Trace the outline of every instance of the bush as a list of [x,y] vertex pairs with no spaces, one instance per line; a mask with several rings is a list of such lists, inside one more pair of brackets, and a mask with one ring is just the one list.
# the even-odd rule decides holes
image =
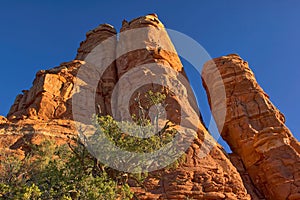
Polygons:
[[[172,140],[177,131],[171,122],[167,121],[162,129],[158,131],[158,119],[160,116],[159,106],[162,105],[166,96],[158,92],[154,93],[150,90],[146,95],[149,101],[145,108],[142,107],[138,98],[137,101],[140,111],[138,116],[133,116],[134,122],[117,122],[110,116],[94,116],[94,123],[98,131],[88,138],[83,134],[76,138],[71,138],[68,144],[57,147],[53,142],[45,141],[41,144],[37,146],[28,144],[31,148],[31,152],[22,160],[12,156],[3,155],[0,164],[0,199],[15,200],[27,200],[50,199],[68,200],[103,199],[107,200],[122,199],[130,199],[134,196],[127,183],[128,179],[135,180],[141,187],[143,182],[148,175],[146,172],[134,174],[130,174],[118,171],[106,166],[98,161],[94,154],[93,155],[88,150],[89,145],[106,145],[100,142],[102,137],[106,138],[116,146],[126,151],[142,153],[147,153],[155,151],[167,144]],[[154,122],[154,126],[152,126],[144,111],[149,108],[153,105],[157,110]],[[128,132],[142,134],[143,136],[152,135],[149,137],[137,137],[129,135]],[[105,155],[110,156],[110,152],[105,152]],[[177,166],[178,162],[171,166]]]
[[0,176],[1,183],[0,186],[0,199],[22,200],[55,199],[67,200],[80,199],[106,199],[110,200],[119,199],[129,199],[133,196],[128,185],[126,184],[119,185],[118,182],[108,177],[107,173],[99,170],[95,172],[95,167],[94,159],[87,151],[85,147],[80,142],[69,147],[65,145],[54,148],[51,142],[47,141],[37,147],[33,147],[31,154],[22,160],[10,156],[1,161],[2,172]]

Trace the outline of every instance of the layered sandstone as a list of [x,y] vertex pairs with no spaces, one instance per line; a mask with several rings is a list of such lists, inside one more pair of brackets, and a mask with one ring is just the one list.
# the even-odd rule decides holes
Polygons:
[[[186,78],[183,74],[183,67],[172,43],[164,26],[159,20],[156,14],[153,14],[137,18],[129,22],[124,20],[117,47],[116,63],[117,67],[117,73],[119,81],[118,86],[118,93],[116,105],[117,110],[116,117],[123,120],[129,117],[123,112],[127,110],[128,102],[126,98],[130,100],[129,104],[130,108],[130,115],[134,114],[138,114],[138,107],[134,101],[138,94],[141,102],[146,102],[145,93],[148,91],[163,91],[167,96],[166,104],[168,104],[166,113],[169,119],[172,118],[172,122],[179,124],[181,115],[180,105],[177,102],[181,100],[176,98],[176,94],[171,94],[175,87],[171,84],[177,79],[182,82],[185,81],[184,85],[188,85]],[[188,99],[188,100],[198,114],[196,107],[196,102],[192,93]],[[133,94],[129,93],[134,90]],[[197,126],[195,121],[195,126]]]
[[[102,112],[104,114],[111,114],[110,98],[112,90],[117,80],[117,75],[115,62],[116,42],[117,44],[116,31],[111,25],[103,24],[86,34],[86,40],[80,43],[77,56],[73,61],[62,63],[57,67],[47,70],[41,70],[37,72],[36,77],[30,90],[23,90],[23,94],[18,95],[7,116],[9,120],[34,119],[42,120],[61,119],[72,119],[72,101],[73,91],[75,90],[74,86],[78,81],[77,73],[81,67],[92,63],[85,63],[85,59],[89,61],[99,63],[106,68],[100,79],[97,79],[97,91],[95,91],[96,95],[96,113]],[[106,45],[101,48],[101,52],[96,48],[104,41],[109,41],[109,43],[103,43]],[[87,75],[86,79],[91,79],[96,74],[91,72],[91,74]],[[87,82],[89,80],[81,80]]]
[[[115,58],[116,60],[117,37],[117,32],[114,27],[108,24],[103,24],[91,31],[86,34],[86,40],[81,43],[79,48],[78,53],[75,59],[84,60],[86,70],[81,70],[80,77],[76,77],[83,80],[87,85],[92,85],[90,89],[95,93],[95,100],[91,103],[96,102],[95,107],[95,111],[93,108],[93,112],[99,113],[102,115],[112,115],[111,107],[111,98],[112,92],[114,88],[118,78],[116,65]],[[83,110],[87,108],[82,107]]]
[[56,145],[60,145],[70,141],[69,137],[73,137],[77,134],[75,125],[73,121],[71,120],[57,119],[49,121],[33,119],[24,119],[13,122],[6,121],[5,123],[0,123],[0,161],[2,156],[14,154],[20,156],[22,159],[30,150],[30,144],[38,145],[46,139],[49,140],[54,141]]
[[23,94],[18,95],[8,114],[8,120],[14,120],[31,119],[36,120],[63,119],[72,119],[71,102],[72,93],[76,75],[78,70],[83,63],[83,62],[78,60],[74,60],[74,61],[63,63],[59,66],[52,69],[46,70],[41,70],[37,72],[36,77],[30,90],[23,90]]
[[[117,48],[117,67],[119,80],[126,79],[125,83],[119,86],[119,99],[117,106],[119,112],[119,116],[122,120],[127,116],[125,112],[127,104],[123,103],[127,96],[120,91],[135,91],[133,98],[139,92],[143,104],[143,95],[149,90],[162,92],[166,94],[166,101],[169,106],[166,107],[166,117],[172,122],[181,126],[185,125],[190,128],[196,128],[196,135],[190,147],[186,151],[185,160],[175,169],[149,173],[149,177],[145,182],[144,191],[136,188],[138,199],[184,199],[188,198],[197,199],[251,199],[244,186],[240,176],[221,147],[217,144],[204,127],[200,119],[199,113],[195,109],[196,105],[194,96],[189,91],[189,84],[184,75],[183,67],[172,43],[162,24],[158,19],[156,15],[148,15],[148,16],[137,18],[130,22],[123,22],[120,37]],[[183,81],[175,86],[180,88],[181,83],[184,89],[180,90],[172,94],[172,90],[176,90],[172,83],[177,81]],[[137,106],[130,106],[131,110],[134,114],[138,114],[136,110]],[[134,83],[142,83],[142,87],[135,87]],[[131,74],[134,70],[133,76],[127,76],[127,73]],[[186,93],[182,96],[178,96],[178,94]],[[155,82],[156,78],[161,82]],[[157,173],[161,174],[157,178]],[[135,102],[130,101],[131,105]],[[184,125],[184,121],[188,121]]]
[[252,180],[244,165],[242,160],[241,160],[240,156],[236,155],[235,153],[231,153],[229,156],[232,163],[235,166],[239,173],[243,181],[245,187],[253,200],[265,200],[265,198],[261,191],[254,185]]
[[[203,81],[210,100],[210,105],[215,107],[213,114],[218,120],[225,109],[226,115],[224,124],[217,120],[218,126],[223,138],[227,141],[234,153],[240,157],[246,170],[255,186],[264,194],[265,198],[274,200],[293,199],[300,199],[300,175],[299,171],[300,167],[300,146],[289,130],[285,125],[285,119],[282,113],[272,104],[267,95],[258,84],[246,61],[244,61],[236,54],[221,57],[209,62],[204,66],[203,73]],[[219,88],[225,86],[226,98],[225,108],[213,95],[218,95]],[[218,74],[222,74],[220,79],[214,79]]]
[[[108,24],[101,24],[96,28],[86,33],[86,39],[80,43],[80,47],[78,48],[77,53],[75,60],[83,60],[102,42],[107,39],[116,36],[117,32],[114,27]],[[112,48],[113,49],[108,48],[106,53],[109,54],[111,54],[112,49],[114,51],[115,48]],[[112,46],[113,47],[113,43]]]
[[[228,142],[234,154],[228,156],[207,131],[201,119],[194,96],[177,53],[163,25],[154,13],[128,22],[124,21],[118,39],[116,30],[110,25],[104,24],[87,33],[86,40],[81,43],[75,60],[60,65],[52,69],[38,71],[31,90],[26,90],[17,97],[7,117],[0,117],[0,151],[6,153],[16,153],[23,157],[28,150],[28,143],[38,144],[45,138],[53,139],[58,144],[68,142],[68,136],[77,135],[76,120],[82,123],[90,123],[91,114],[111,115],[120,120],[128,120],[133,114],[139,115],[140,107],[146,107],[145,93],[150,90],[164,93],[166,97],[162,124],[169,120],[180,130],[194,130],[195,134],[184,154],[184,160],[175,168],[158,170],[150,173],[141,188],[131,184],[133,190],[139,199],[262,199],[299,199],[300,187],[299,169],[300,169],[299,144],[284,124],[284,116],[276,109],[262,89],[260,88],[246,62],[236,55],[228,55],[209,62],[204,66],[203,78],[215,119],[223,138]],[[92,94],[93,99],[85,98],[77,100],[78,96],[85,96],[85,91]],[[152,110],[144,108],[145,114],[151,119]],[[189,140],[187,132],[182,132],[182,140]],[[84,114],[78,118],[73,115]]]
[[118,74],[119,78],[126,72],[132,68],[137,67],[146,63],[160,63],[172,67],[174,70],[179,72],[182,71],[182,66],[181,62],[171,41],[168,36],[167,32],[164,27],[164,26],[159,20],[156,14],[153,14],[137,18],[129,22],[125,20],[123,22],[118,43],[117,52],[117,56]]
[[[135,19],[130,22],[124,21],[119,40],[117,41],[116,32],[111,25],[102,25],[87,34],[86,40],[82,42],[75,60],[61,65],[55,68],[38,72],[35,80],[31,89],[18,96],[8,115],[9,122],[3,117],[0,124],[0,140],[3,151],[13,151],[26,152],[26,142],[37,143],[42,137],[50,137],[59,142],[66,142],[67,136],[77,134],[74,123],[74,102],[79,110],[86,110],[89,115],[85,116],[88,121],[93,113],[86,107],[94,107],[90,110],[101,115],[112,114],[121,119],[127,119],[126,111],[129,105],[129,114],[137,114],[136,96],[140,96],[142,105],[144,100],[142,96],[149,90],[162,92],[166,94],[166,120],[170,120],[179,127],[183,125],[196,131],[195,137],[191,144],[185,152],[185,160],[175,169],[161,170],[151,173],[145,182],[143,188],[132,187],[139,199],[251,199],[237,170],[232,164],[223,149],[212,138],[201,121],[195,100],[192,94],[181,63],[173,45],[164,27],[155,14]],[[82,95],[85,88],[95,94],[95,99],[87,103],[74,101],[75,97]],[[177,89],[182,96],[178,97],[172,91],[175,83],[180,83],[183,89]],[[146,83],[140,87],[135,87],[133,83]],[[149,84],[145,80],[158,80]],[[113,98],[113,91],[116,91],[116,99]],[[77,76],[83,71],[83,77]],[[128,99],[127,105],[122,101]],[[134,91],[130,97],[129,91]],[[84,70],[91,68],[95,71]],[[96,86],[92,85],[96,79]],[[81,82],[75,87],[75,83]],[[131,72],[132,76],[128,76]]]
[[5,117],[1,116],[0,117],[0,124],[7,123],[8,121]]

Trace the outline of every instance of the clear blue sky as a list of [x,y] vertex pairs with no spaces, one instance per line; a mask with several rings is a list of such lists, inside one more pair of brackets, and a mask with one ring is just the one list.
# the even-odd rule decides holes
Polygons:
[[257,78],[259,83],[270,96],[273,103],[285,114],[288,126],[299,139],[300,124],[299,117],[300,107],[299,103],[300,69],[300,1],[296,0],[262,0],[249,1],[231,0],[174,0],[152,1],[141,0],[119,1],[114,0],[100,1],[23,1],[1,1],[0,12],[0,57],[1,61],[0,88],[0,115],[6,115],[15,98],[22,90],[30,88],[36,72],[41,69],[45,69],[57,66],[62,62],[73,60],[80,42],[85,39],[85,33],[102,23],[109,23],[120,29],[122,19],[129,20],[136,17],[150,13],[157,13],[166,27],[182,32],[198,41],[208,52],[213,58],[232,53],[237,53],[243,58],[248,61]]

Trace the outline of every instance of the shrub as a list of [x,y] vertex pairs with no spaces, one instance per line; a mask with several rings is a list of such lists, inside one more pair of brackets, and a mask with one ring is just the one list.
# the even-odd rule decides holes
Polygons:
[[32,152],[25,159],[21,160],[11,156],[1,161],[2,172],[0,176],[0,199],[22,200],[53,199],[71,200],[76,199],[109,199],[113,200],[118,198],[123,199],[130,199],[132,195],[127,184],[120,185],[114,180],[108,177],[106,172],[97,171],[96,173],[92,173],[95,166],[94,159],[82,144],[78,143],[69,147],[65,145],[54,148],[51,142],[47,141],[37,147],[32,148]]
[[[169,143],[177,132],[170,121],[167,121],[162,129],[158,131],[158,120],[161,114],[159,108],[167,96],[158,92],[149,91],[145,96],[148,100],[148,104],[143,108],[138,98],[137,101],[140,111],[138,116],[133,116],[133,122],[118,122],[110,116],[94,116],[94,124],[98,130],[94,134],[88,138],[82,133],[80,137],[70,138],[70,143],[60,146],[56,146],[53,142],[45,141],[39,145],[32,145],[28,144],[31,148],[31,152],[27,154],[25,158],[21,160],[13,156],[3,155],[0,164],[0,199],[15,200],[29,200],[50,199],[68,200],[103,199],[107,200],[122,199],[130,199],[134,196],[127,183],[128,179],[135,180],[137,184],[141,185],[149,173],[145,172],[130,174],[113,169],[99,162],[95,155],[88,151],[90,146],[96,147],[100,147],[107,144],[101,142],[104,136],[106,138],[116,146],[126,151],[141,153],[149,153],[157,150]],[[144,109],[148,109],[153,105],[157,111],[154,120],[154,127],[145,114]],[[104,155],[114,157],[108,148],[108,152],[104,152]],[[131,132],[145,137],[138,137],[127,134]],[[178,162],[175,162],[167,168],[177,167]]]

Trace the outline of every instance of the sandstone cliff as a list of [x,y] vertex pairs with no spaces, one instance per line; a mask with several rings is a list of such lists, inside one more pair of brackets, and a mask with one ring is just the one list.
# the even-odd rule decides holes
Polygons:
[[[204,66],[203,75],[204,85],[212,91],[208,96],[214,95],[217,91],[219,86],[224,84],[226,92],[226,108],[220,106],[219,102],[210,100],[210,104],[218,107],[213,114],[217,118],[221,110],[227,110],[224,126],[219,124],[220,131],[224,140],[226,140],[235,154],[232,158],[237,161],[240,157],[246,170],[255,186],[264,194],[267,199],[300,199],[300,180],[299,173],[300,165],[299,144],[285,125],[285,119],[282,113],[272,104],[267,95],[258,84],[253,73],[250,69],[247,62],[242,60],[238,55],[233,54],[221,57],[209,62]],[[217,81],[212,79],[214,73],[220,73],[222,78]]]
[[[44,137],[52,138],[59,144],[67,142],[67,136],[78,134],[75,122],[88,123],[92,114],[107,115],[112,115],[119,120],[127,120],[133,114],[138,114],[139,106],[143,106],[145,102],[144,95],[149,90],[161,92],[166,95],[165,120],[169,120],[179,128],[194,129],[196,134],[191,143],[185,151],[185,159],[176,169],[160,169],[150,173],[142,188],[132,185],[132,189],[139,199],[260,199],[266,198],[271,199],[298,199],[297,172],[299,161],[299,145],[284,125],[284,118],[269,101],[266,95],[257,84],[253,75],[245,63],[238,57],[233,55],[214,60],[224,82],[227,99],[227,112],[224,128],[220,130],[235,154],[229,157],[220,145],[216,143],[203,124],[196,102],[178,55],[163,25],[155,14],[137,18],[129,22],[124,21],[118,38],[116,30],[110,25],[104,24],[87,33],[86,40],[81,43],[76,57],[72,62],[63,63],[59,66],[49,70],[42,70],[37,73],[32,88],[17,97],[7,117],[0,117],[0,141],[1,151],[17,153],[22,156],[27,150],[26,142],[37,144]],[[210,92],[214,93],[220,82],[214,83],[211,78],[215,72],[210,67],[214,62],[209,62],[205,67],[204,74],[206,87],[211,87]],[[93,99],[84,101],[73,101],[85,91],[93,93]],[[95,65],[98,70],[86,71],[91,65]],[[213,102],[214,98],[209,101],[218,107],[218,102]],[[140,98],[140,105],[135,102],[136,98]],[[183,131],[182,138],[187,140],[186,135]],[[174,94],[174,87],[179,95]],[[213,113],[216,117],[219,113]]]
[[[121,36],[118,43],[117,54],[121,54],[117,60],[118,77],[121,78],[132,68],[139,67],[146,76],[149,70],[156,76],[158,76],[161,83],[156,85],[143,83],[143,87],[137,89],[136,91],[142,94],[149,90],[166,92],[167,100],[169,105],[166,109],[166,113],[170,120],[176,124],[180,123],[181,115],[185,115],[187,119],[198,129],[197,136],[186,152],[186,160],[176,169],[163,171],[160,178],[150,175],[146,185],[144,193],[139,194],[139,199],[154,199],[158,198],[169,199],[184,199],[188,197],[195,199],[250,199],[239,175],[222,149],[219,145],[214,146],[209,154],[204,157],[200,157],[200,151],[209,150],[211,144],[204,144],[204,137],[210,137],[207,131],[200,122],[200,116],[195,116],[199,119],[188,119],[188,117],[192,113],[180,113],[180,107],[183,100],[167,92],[174,87],[169,83],[168,85],[168,80],[172,80],[172,71],[168,70],[168,67],[172,68],[177,73],[173,74],[179,79],[180,74],[184,74],[182,65],[168,36],[162,24],[158,19],[156,15],[149,15],[149,16],[138,18],[128,23],[124,22],[121,32],[143,27],[143,33],[129,32]],[[131,51],[122,55],[120,52],[127,52],[126,49],[132,49],[134,44],[130,41],[138,42],[142,48]],[[156,64],[154,71],[151,67],[143,69],[142,65],[154,62]],[[188,100],[195,109],[194,97],[189,97]],[[122,108],[122,103],[117,106],[117,108]],[[138,77],[128,77],[131,79],[138,79]],[[130,91],[135,88],[126,88]],[[152,79],[156,78],[153,75]]]

